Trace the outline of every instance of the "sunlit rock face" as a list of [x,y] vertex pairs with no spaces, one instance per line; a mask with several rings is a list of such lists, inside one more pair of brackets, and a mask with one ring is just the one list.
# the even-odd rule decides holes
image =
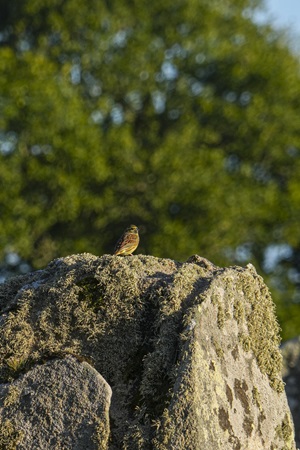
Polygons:
[[221,268],[196,255],[184,263],[142,255],[125,257],[106,255],[99,257],[88,254],[81,254],[55,260],[42,270],[10,280],[0,287],[1,326],[0,361],[1,388],[0,405],[0,448],[23,449],[34,448],[28,437],[34,435],[41,449],[83,449],[136,450],[141,449],[238,450],[295,449],[294,431],[281,377],[281,355],[279,351],[279,329],[274,312],[274,306],[267,288],[252,266]]

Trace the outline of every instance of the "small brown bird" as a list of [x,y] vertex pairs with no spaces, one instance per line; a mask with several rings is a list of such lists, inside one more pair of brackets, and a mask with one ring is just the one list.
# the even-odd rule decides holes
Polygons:
[[134,225],[130,225],[124,232],[120,239],[118,241],[115,247],[114,251],[114,255],[131,255],[137,247],[139,243],[139,238],[138,229],[139,228]]

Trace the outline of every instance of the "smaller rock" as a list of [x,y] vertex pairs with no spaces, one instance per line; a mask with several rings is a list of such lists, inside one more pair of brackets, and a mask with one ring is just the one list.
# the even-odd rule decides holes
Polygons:
[[74,356],[67,356],[63,359],[56,359],[35,367],[12,383],[2,384],[0,388],[0,448],[13,449],[17,446],[18,450],[39,449],[47,450],[54,449],[93,450],[106,449],[109,435],[109,409],[111,397],[111,388],[101,375],[91,366],[86,362],[79,362]]

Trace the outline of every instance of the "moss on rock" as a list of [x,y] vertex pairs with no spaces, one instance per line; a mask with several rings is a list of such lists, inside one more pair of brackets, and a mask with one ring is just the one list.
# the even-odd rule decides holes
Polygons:
[[[13,383],[30,370],[53,359],[72,355],[89,361],[111,386],[113,393],[110,411],[110,439],[107,445],[110,450],[161,449],[242,449],[255,443],[257,450],[280,443],[294,449],[291,436],[282,425],[288,410],[280,374],[281,359],[278,347],[280,337],[272,300],[266,287],[252,266],[221,269],[195,254],[185,263],[143,255],[123,257],[105,255],[100,258],[89,254],[81,254],[55,260],[44,270],[10,280],[0,287],[0,304],[2,308],[0,343],[0,378],[2,383]],[[6,401],[18,401],[12,390]],[[22,438],[13,430],[11,442]]]

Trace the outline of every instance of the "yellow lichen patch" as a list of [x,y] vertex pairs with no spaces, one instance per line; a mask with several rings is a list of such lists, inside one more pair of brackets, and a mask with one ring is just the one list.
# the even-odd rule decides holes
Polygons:
[[255,385],[252,390],[252,395],[253,403],[258,407],[261,412],[263,411],[261,399],[259,391],[257,387]]
[[245,318],[245,308],[242,299],[238,298],[235,298],[234,301],[233,316],[238,323],[240,324],[244,322]]
[[245,334],[246,333],[240,333],[238,337],[238,339],[242,347],[245,352],[249,352],[251,349],[251,341],[250,336]]
[[277,435],[280,439],[283,439],[286,444],[286,446],[287,450],[289,450],[294,447],[293,446],[294,441],[293,438],[293,429],[290,418],[288,414],[285,414],[284,418],[283,419],[280,424],[276,427],[276,431]]
[[261,372],[267,374],[271,386],[278,392],[283,392],[283,383],[280,382],[281,376],[282,357],[279,350],[280,338],[280,329],[275,314],[275,307],[268,290],[260,276],[246,269],[239,277],[236,288],[237,290],[241,289],[250,308],[242,312],[241,306],[237,304],[237,315],[239,319],[245,314],[246,323],[247,323],[248,334],[243,333],[239,335],[239,339],[245,351],[252,350],[255,356]]
[[221,343],[220,343],[214,339],[213,340],[213,337],[211,341],[216,353],[219,358],[223,358],[224,356],[224,349],[223,351],[222,347]]
[[18,373],[24,367],[34,341],[34,335],[33,330],[28,320],[30,307],[29,302],[26,302],[17,307],[16,311],[8,313],[7,318],[1,329],[0,340],[0,361],[2,360],[2,364],[0,363],[0,376],[4,382],[12,377],[14,377],[14,372]]
[[4,406],[9,406],[15,404],[18,400],[20,395],[20,391],[18,387],[13,384],[11,384],[8,388],[7,394],[6,395],[4,399]]
[[18,442],[21,441],[21,440],[23,433],[19,431],[15,425],[10,420],[6,419],[2,420],[1,418],[0,420],[0,450],[16,450],[17,448]]
[[6,363],[12,374],[15,373],[19,373],[25,366],[27,360],[23,358],[19,358],[12,356],[6,359]]

